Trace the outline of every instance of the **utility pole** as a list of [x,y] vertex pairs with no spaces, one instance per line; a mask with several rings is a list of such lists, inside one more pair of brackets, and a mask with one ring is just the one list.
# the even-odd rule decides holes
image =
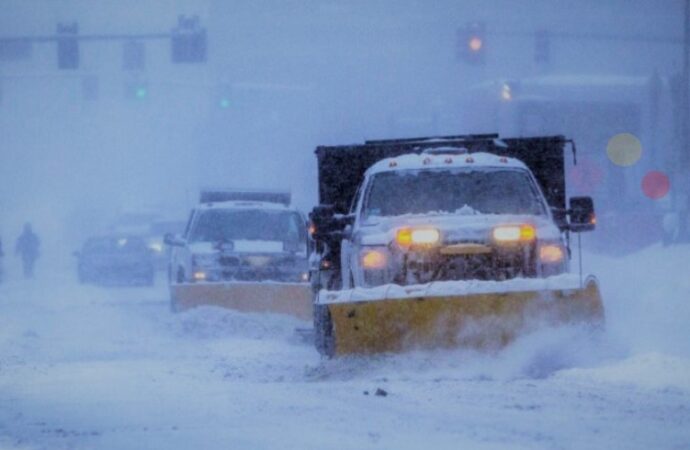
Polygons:
[[687,222],[690,218],[688,211],[690,200],[690,183],[688,179],[690,175],[690,0],[685,0],[683,53],[680,96],[680,134],[680,145],[676,178],[677,190],[674,196],[675,209],[680,220],[679,227],[680,236],[687,237],[690,232],[690,226]]

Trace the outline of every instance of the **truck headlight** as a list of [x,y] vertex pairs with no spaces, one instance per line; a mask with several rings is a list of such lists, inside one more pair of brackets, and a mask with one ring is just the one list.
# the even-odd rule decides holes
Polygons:
[[194,281],[206,281],[207,277],[207,276],[206,272],[197,270],[193,273],[193,277]]
[[388,257],[387,253],[379,249],[364,249],[361,254],[361,262],[362,266],[366,269],[381,269],[385,268],[388,264]]
[[372,287],[382,285],[390,281],[389,275],[395,264],[395,262],[387,247],[383,246],[376,247],[373,246],[369,247],[365,247],[360,251],[361,279],[364,287]]
[[439,243],[441,238],[439,230],[434,228],[402,228],[397,231],[396,238],[396,242],[401,246],[406,247],[412,245],[434,245]]
[[536,236],[536,231],[534,226],[527,224],[522,224],[520,225],[504,225],[495,227],[492,232],[492,236],[494,241],[500,244],[510,244],[522,242],[531,242],[535,240]]

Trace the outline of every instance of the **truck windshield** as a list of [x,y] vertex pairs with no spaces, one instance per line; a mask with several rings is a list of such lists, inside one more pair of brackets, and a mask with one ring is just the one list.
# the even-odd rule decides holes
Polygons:
[[306,243],[306,229],[300,215],[294,212],[286,211],[210,209],[201,213],[191,229],[189,238],[189,242],[210,242],[244,240],[280,241],[297,246]]
[[447,213],[480,214],[520,214],[539,215],[544,214],[544,207],[537,189],[532,180],[524,170],[433,169],[384,172],[374,175],[364,207],[364,217],[381,216],[396,216],[408,214]]

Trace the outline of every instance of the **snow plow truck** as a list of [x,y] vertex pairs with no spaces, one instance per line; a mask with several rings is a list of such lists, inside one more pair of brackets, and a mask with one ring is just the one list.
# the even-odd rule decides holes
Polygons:
[[320,203],[310,214],[315,251],[310,261],[316,347],[322,355],[331,356],[366,353],[397,352],[414,349],[467,347],[484,349],[501,348],[518,336],[544,325],[583,324],[600,330],[604,323],[604,311],[596,278],[570,272],[572,234],[593,230],[597,221],[590,197],[572,197],[566,206],[565,163],[567,147],[576,159],[575,144],[563,136],[504,138],[492,134],[396,140],[366,141],[363,145],[317,146]]
[[309,247],[306,218],[298,211],[289,207],[291,194],[284,192],[275,192],[228,190],[206,190],[201,192],[200,202],[192,211],[183,236],[166,235],[165,243],[173,248],[169,265],[170,305],[173,312],[201,305],[214,305],[242,311],[284,313],[308,320],[312,317],[311,291],[308,281],[308,259]]

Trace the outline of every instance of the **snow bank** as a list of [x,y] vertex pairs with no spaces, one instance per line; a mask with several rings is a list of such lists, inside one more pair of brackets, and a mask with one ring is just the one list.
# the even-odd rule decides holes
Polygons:
[[613,343],[622,346],[627,354],[658,353],[690,358],[690,276],[688,276],[688,265],[690,261],[690,245],[685,244],[665,248],[660,245],[650,247],[640,252],[619,258],[588,254],[583,257],[586,270],[598,275],[607,316],[607,334]]
[[175,335],[183,338],[202,339],[222,339],[234,337],[240,337],[248,339],[289,339],[293,338],[295,327],[304,326],[303,322],[286,315],[276,314],[244,313],[213,306],[201,306],[164,318],[169,328]]

